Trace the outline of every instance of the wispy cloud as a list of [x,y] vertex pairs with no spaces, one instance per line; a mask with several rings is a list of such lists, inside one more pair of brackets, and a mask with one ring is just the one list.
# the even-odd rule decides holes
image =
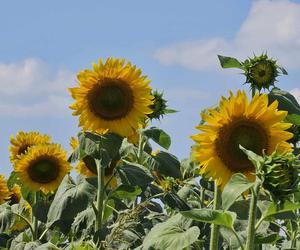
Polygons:
[[278,58],[281,64],[289,68],[300,68],[300,4],[285,0],[260,0],[253,3],[248,15],[236,33],[233,39],[225,39],[221,37],[217,37],[209,39],[201,39],[197,41],[174,44],[168,46],[157,50],[154,56],[163,64],[168,65],[178,64],[191,69],[198,70],[213,70],[219,67],[217,58],[217,54],[233,56],[243,59],[254,53],[259,54],[266,51],[272,56]]
[[30,58],[20,62],[7,64],[3,63],[0,63],[0,86],[1,90],[0,95],[0,112],[1,116],[9,117],[13,116],[17,117],[24,116],[59,116],[68,112],[68,106],[70,103],[70,99],[67,93],[67,87],[71,86],[75,79],[74,75],[75,74],[67,70],[55,70],[41,60]]

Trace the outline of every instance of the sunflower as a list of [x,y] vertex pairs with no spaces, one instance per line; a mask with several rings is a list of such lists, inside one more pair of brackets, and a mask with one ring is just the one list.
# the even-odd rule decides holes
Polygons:
[[80,115],[79,120],[79,124],[84,130],[102,134],[109,131],[124,136],[130,136],[138,127],[140,122],[148,116],[152,111],[150,107],[153,103],[153,98],[147,77],[141,75],[141,70],[138,69],[129,62],[125,64],[125,60],[108,58],[105,63],[100,59],[99,64],[93,64],[93,70],[86,70],[79,72],[77,77],[79,82],[79,87],[71,88],[69,90],[75,102],[69,107],[74,110],[73,115]]
[[32,132],[27,132],[19,131],[16,136],[16,137],[11,136],[10,140],[11,146],[9,147],[10,153],[10,158],[11,162],[13,162],[18,159],[20,155],[25,153],[29,147],[39,144],[48,143],[50,143],[51,139],[50,137],[51,136],[39,134],[41,133],[30,131]]
[[33,191],[37,191],[40,190],[46,194],[55,190],[56,190],[59,185],[64,177],[71,169],[70,165],[67,161],[67,156],[65,151],[57,144],[40,144],[33,147],[28,148],[27,153],[20,156],[18,161],[15,162],[14,166],[14,170],[17,174],[24,185],[29,189]]
[[[97,166],[95,161],[93,157],[87,155],[81,159],[75,168],[78,173],[87,177],[97,176]],[[111,177],[115,168],[119,162],[119,160],[113,160],[108,168],[105,168],[104,182],[107,183],[108,181]],[[71,137],[70,141],[70,145],[74,151],[79,145],[79,143],[77,139],[73,137]],[[113,177],[108,185],[113,188],[117,186],[117,181],[115,177]]]
[[292,125],[289,123],[283,123],[282,120],[287,116],[287,111],[277,111],[278,102],[276,100],[268,106],[268,96],[265,94],[260,95],[257,93],[249,103],[245,92],[238,91],[236,96],[231,93],[229,98],[222,97],[218,108],[210,110],[206,113],[202,113],[202,118],[205,124],[195,127],[204,132],[191,137],[197,143],[193,148],[192,154],[195,161],[199,163],[201,168],[200,173],[217,180],[222,189],[233,174],[239,172],[245,174],[251,180],[255,180],[255,170],[252,164],[244,153],[240,150],[239,145],[256,153],[262,155],[263,151],[267,154],[271,154],[276,149],[282,152],[287,152],[292,150],[290,144],[286,141],[294,135],[286,130]]
[[5,179],[4,175],[0,175],[0,205],[4,203],[9,200],[11,193],[8,188],[7,183]]
[[10,203],[11,205],[19,203],[22,197],[21,191],[21,187],[19,185],[15,184],[14,185],[10,190],[11,193],[10,198]]
[[257,90],[265,89],[269,89],[272,85],[273,87],[276,80],[276,79],[279,74],[279,67],[276,62],[276,61],[271,58],[270,58],[265,54],[260,55],[262,56],[255,56],[254,58],[250,58],[244,62],[244,73],[246,77],[246,83],[250,83],[252,89],[259,89]]

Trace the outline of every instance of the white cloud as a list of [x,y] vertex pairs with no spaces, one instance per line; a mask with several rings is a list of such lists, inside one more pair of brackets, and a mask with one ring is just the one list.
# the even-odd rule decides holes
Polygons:
[[296,88],[290,91],[290,93],[295,97],[299,104],[300,104],[300,89]]
[[166,65],[178,64],[191,69],[200,70],[215,69],[220,67],[217,59],[217,54],[232,56],[243,59],[254,53],[259,54],[266,51],[272,56],[279,59],[280,64],[288,68],[300,68],[300,5],[287,0],[260,0],[254,2],[247,17],[235,35],[233,39],[224,39],[220,37],[176,44],[157,50],[154,56],[162,63]]
[[42,116],[57,116],[62,115],[68,112],[68,107],[71,102],[67,92],[67,87],[71,87],[75,80],[74,75],[72,72],[65,70],[53,70],[45,63],[37,59],[30,58],[21,62],[8,64],[0,63],[0,113],[2,117],[15,116],[15,117]]

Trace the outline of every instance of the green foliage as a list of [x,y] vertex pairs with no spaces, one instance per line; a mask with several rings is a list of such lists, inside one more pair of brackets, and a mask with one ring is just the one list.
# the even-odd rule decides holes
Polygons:
[[282,90],[278,88],[273,88],[269,94],[268,93],[269,103],[271,103],[276,100],[278,101],[279,105],[278,104],[278,109],[288,111],[289,114],[295,114],[300,115],[300,106],[294,96],[289,93],[289,92]]
[[96,188],[92,184],[87,181],[90,179],[82,179],[77,185],[73,182],[69,176],[66,176],[63,181],[56,193],[53,201],[49,209],[47,220],[47,227],[55,226],[56,225],[62,228],[63,231],[68,232],[69,228],[77,214],[87,208],[90,203],[94,200],[96,192]]
[[162,147],[166,149],[170,149],[169,148],[171,144],[171,139],[169,135],[164,131],[161,129],[155,127],[151,127],[151,128],[144,130],[143,133],[147,138],[151,139],[155,142]]
[[219,210],[203,209],[194,209],[192,210],[179,212],[186,217],[197,221],[210,223],[226,227],[232,229],[233,229],[233,224],[236,217],[236,214],[232,212]]
[[155,226],[152,229],[149,233],[145,238],[141,249],[144,250],[152,249],[163,250],[180,250],[191,245],[196,242],[200,232],[199,228],[195,226],[191,226],[191,220],[183,217],[179,214],[177,214],[166,221]]
[[242,63],[237,60],[236,58],[224,56],[218,55],[218,58],[223,69],[224,68],[236,68],[243,69]]
[[249,182],[247,178],[242,174],[238,173],[233,175],[232,176],[230,180],[225,187],[222,193],[222,205],[223,209],[228,210],[232,204],[236,201],[237,198],[252,187],[253,187],[254,183],[253,182]]

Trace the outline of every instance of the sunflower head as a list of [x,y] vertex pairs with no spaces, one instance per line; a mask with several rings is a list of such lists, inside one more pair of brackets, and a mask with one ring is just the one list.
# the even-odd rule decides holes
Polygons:
[[27,132],[19,131],[16,135],[15,137],[11,136],[10,141],[11,144],[9,148],[10,154],[10,159],[12,163],[19,158],[19,156],[25,153],[28,149],[30,147],[34,146],[38,144],[50,143],[51,139],[51,137],[47,135],[40,134],[39,132],[35,132],[31,131],[32,132]]
[[154,97],[154,103],[149,107],[151,108],[153,112],[150,114],[148,114],[148,116],[151,120],[155,119],[159,120],[168,112],[167,109],[167,99],[166,101],[163,97],[163,93],[156,90],[152,92],[152,94]]
[[10,202],[11,204],[15,204],[19,203],[22,197],[21,191],[21,187],[19,185],[15,184],[14,185],[10,190],[11,194],[10,198]]
[[102,134],[109,131],[124,136],[130,136],[139,126],[140,121],[146,118],[152,111],[150,107],[153,103],[153,98],[147,77],[142,75],[140,69],[138,69],[129,62],[125,63],[125,60],[109,58],[104,62],[100,59],[99,64],[93,64],[93,69],[79,72],[78,79],[79,87],[69,89],[72,96],[76,102],[69,107],[74,110],[73,115],[79,115],[79,124],[84,130]]
[[254,56],[254,58],[250,58],[243,63],[244,69],[244,73],[246,77],[246,83],[250,84],[252,89],[258,89],[259,91],[262,89],[268,89],[272,86],[273,86],[276,81],[276,78],[279,74],[278,66],[276,63],[276,61],[271,58],[268,57],[267,54],[263,54],[260,56]]
[[209,110],[201,115],[204,124],[195,127],[203,132],[191,137],[196,143],[192,150],[193,159],[200,165],[200,173],[217,180],[222,189],[234,173],[243,173],[251,180],[255,180],[255,169],[250,161],[240,148],[240,145],[260,155],[265,151],[269,155],[277,148],[278,152],[291,151],[292,149],[287,140],[291,138],[293,134],[286,131],[292,124],[282,122],[288,112],[276,110],[279,102],[275,101],[268,106],[268,98],[266,94],[261,95],[257,93],[249,102],[245,92],[238,91],[236,95],[231,92],[229,98],[222,97],[220,102],[218,108]]
[[263,181],[263,187],[270,192],[274,200],[282,201],[288,199],[293,193],[297,192],[300,180],[300,165],[299,156],[296,156],[292,153],[286,152],[280,153],[276,151],[269,156],[267,155],[264,156],[262,166],[258,174],[258,175]]
[[46,194],[50,192],[55,191],[66,174],[72,169],[67,161],[67,156],[65,151],[57,144],[40,144],[33,147],[28,148],[27,153],[20,156],[18,161],[14,165],[14,170],[24,185],[29,189],[33,191],[37,191],[40,190]]
[[4,203],[10,199],[11,193],[8,188],[7,184],[7,180],[6,182],[4,175],[0,175],[0,205]]

